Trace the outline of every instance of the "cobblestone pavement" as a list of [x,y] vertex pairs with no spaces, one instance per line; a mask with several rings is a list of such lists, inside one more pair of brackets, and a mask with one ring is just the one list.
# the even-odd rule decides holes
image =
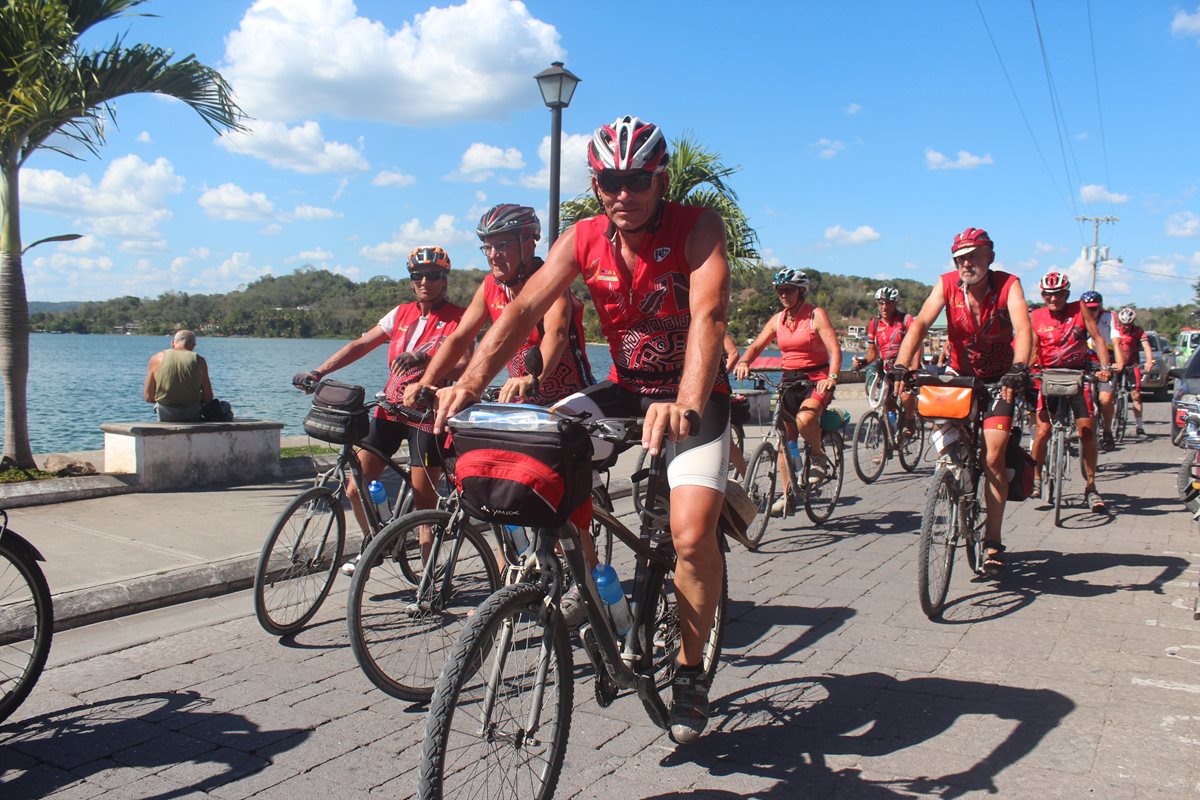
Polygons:
[[[677,750],[646,718],[637,699],[623,698],[605,710],[596,706],[581,654],[571,739],[558,797],[757,798],[1029,797],[1175,798],[1200,795],[1200,623],[1191,619],[1197,581],[1197,528],[1174,497],[1178,452],[1166,442],[1165,406],[1150,406],[1153,438],[1104,458],[1100,485],[1115,514],[1101,517],[1073,505],[1062,528],[1053,528],[1049,509],[1036,500],[1010,506],[1006,527],[1011,567],[1000,582],[974,582],[959,562],[943,622],[927,621],[915,601],[917,531],[929,469],[907,476],[891,465],[878,483],[865,488],[848,468],[843,503],[825,529],[814,529],[804,517],[774,522],[759,553],[736,550],[729,557],[731,600],[724,659],[713,690],[714,718],[698,744]],[[331,598],[313,625],[289,641],[263,634],[243,593],[61,634],[50,667],[24,707],[0,731],[0,797],[67,800],[157,798],[405,798],[414,795],[424,709],[381,695],[359,672],[347,644],[340,594]]]

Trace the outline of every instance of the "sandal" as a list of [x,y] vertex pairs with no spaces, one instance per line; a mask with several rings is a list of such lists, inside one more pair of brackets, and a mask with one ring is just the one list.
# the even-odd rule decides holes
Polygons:
[[1006,548],[1004,544],[984,541],[985,555],[982,566],[985,571],[994,572],[1001,570],[1006,566],[1004,555]]
[[1032,491],[1030,496],[1031,498],[1040,499],[1042,498],[1042,480],[1036,477],[1033,481]]
[[1105,503],[1093,485],[1085,490],[1085,504],[1095,513],[1103,513],[1107,510]]

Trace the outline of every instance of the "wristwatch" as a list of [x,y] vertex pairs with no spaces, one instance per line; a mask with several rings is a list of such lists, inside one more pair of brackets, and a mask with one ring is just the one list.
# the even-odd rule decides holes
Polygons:
[[833,373],[828,375],[828,378],[832,380],[837,381],[839,377],[839,373]]

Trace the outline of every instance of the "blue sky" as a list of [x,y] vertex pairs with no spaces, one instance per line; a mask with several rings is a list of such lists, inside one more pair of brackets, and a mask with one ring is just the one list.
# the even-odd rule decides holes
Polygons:
[[1111,304],[1168,305],[1189,301],[1200,269],[1200,162],[1197,158],[1200,5],[1192,3],[1042,0],[1036,10],[1017,0],[894,2],[515,2],[484,0],[437,6],[388,0],[152,0],[141,9],[158,17],[132,17],[94,29],[84,42],[101,47],[118,35],[175,49],[222,70],[251,120],[251,133],[220,139],[183,104],[145,95],[121,100],[101,158],[76,161],[51,153],[35,154],[22,171],[23,241],[69,232],[88,234],[78,242],[42,245],[25,256],[28,296],[35,301],[229,291],[264,274],[286,275],[307,262],[363,281],[375,275],[404,276],[404,257],[417,244],[442,244],[457,267],[484,267],[473,231],[481,211],[500,201],[530,204],[546,217],[549,116],[531,76],[558,59],[583,80],[564,118],[564,198],[587,188],[583,150],[593,128],[626,113],[657,122],[671,138],[687,132],[741,170],[731,182],[757,231],[766,263],[929,282],[948,268],[951,236],[967,226],[987,227],[996,242],[999,266],[1021,275],[1029,293],[1048,268],[1069,269],[1078,291],[1091,279],[1080,249],[1092,242],[1092,226],[1075,217],[1119,216],[1100,230],[1112,260],[1102,267],[1098,286]]

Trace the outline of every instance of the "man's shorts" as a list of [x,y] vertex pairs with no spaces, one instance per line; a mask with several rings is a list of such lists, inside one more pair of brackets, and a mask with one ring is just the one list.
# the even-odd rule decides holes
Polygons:
[[1095,390],[1091,382],[1085,382],[1081,393],[1073,396],[1048,398],[1044,395],[1039,393],[1037,408],[1038,418],[1044,422],[1048,421],[1050,412],[1056,406],[1056,402],[1068,402],[1075,420],[1092,418],[1093,399],[1092,394]]
[[410,462],[411,466],[441,467],[443,463],[441,451],[436,443],[432,434],[402,422],[390,420],[384,417],[372,416],[368,435],[364,438],[363,442],[388,457],[393,456],[403,442],[407,441],[409,446]]
[[[685,485],[702,486],[724,492],[728,472],[730,405],[729,395],[713,392],[701,416],[699,432],[680,441],[666,443],[668,485],[672,488]],[[644,396],[606,380],[567,397],[552,407],[570,413],[588,412],[592,417],[641,418],[652,403],[670,402],[671,398]],[[594,439],[595,460],[602,461],[612,455],[612,443]]]

